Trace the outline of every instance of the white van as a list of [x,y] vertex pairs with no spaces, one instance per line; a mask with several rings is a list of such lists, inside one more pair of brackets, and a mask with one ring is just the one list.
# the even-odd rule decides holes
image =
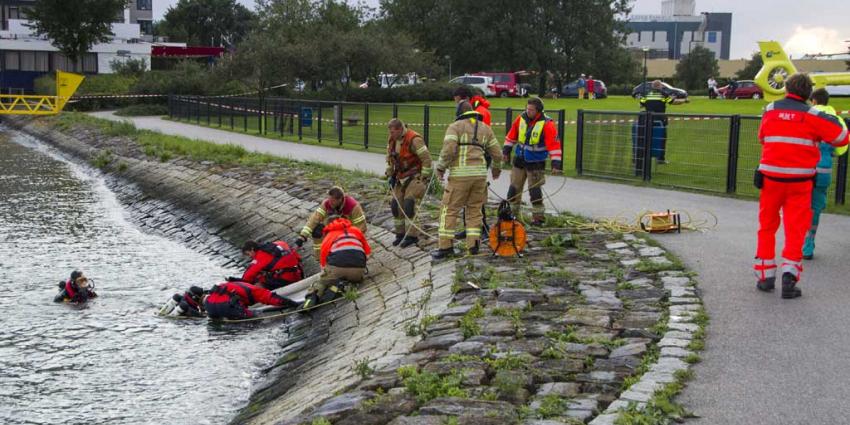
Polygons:
[[461,84],[474,87],[480,90],[488,97],[495,95],[493,80],[493,77],[487,76],[465,75],[460,77],[456,77],[448,82],[452,84]]

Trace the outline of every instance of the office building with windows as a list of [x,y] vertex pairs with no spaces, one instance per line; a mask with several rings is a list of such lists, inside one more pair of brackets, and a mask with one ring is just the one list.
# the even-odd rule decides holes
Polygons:
[[696,14],[696,0],[662,0],[662,11],[661,15],[633,15],[628,17],[626,24],[630,31],[626,40],[627,47],[637,50],[649,49],[649,59],[673,59],[677,60],[686,55],[697,45],[707,48],[714,53],[717,59],[729,59],[730,53],[732,13],[714,13],[704,12]]
[[28,26],[27,11],[36,0],[0,0],[0,91],[5,92],[25,93],[33,91],[33,81],[43,74],[56,70],[92,74],[112,72],[111,63],[117,60],[144,59],[150,66],[152,33],[153,0],[132,0],[112,25],[113,36],[108,42],[94,45],[80,60],[73,62],[67,58],[45,37],[36,36]]

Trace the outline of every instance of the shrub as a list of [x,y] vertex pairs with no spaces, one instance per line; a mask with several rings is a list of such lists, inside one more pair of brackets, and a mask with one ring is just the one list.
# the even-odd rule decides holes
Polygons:
[[461,388],[462,377],[460,373],[455,371],[448,375],[443,377],[431,372],[418,372],[415,367],[403,367],[398,370],[399,375],[402,379],[407,391],[416,398],[419,403],[425,403],[436,398],[443,397],[460,397],[464,398],[468,396],[466,391]]
[[135,104],[120,109],[114,114],[120,116],[157,116],[168,115],[168,106],[161,104]]

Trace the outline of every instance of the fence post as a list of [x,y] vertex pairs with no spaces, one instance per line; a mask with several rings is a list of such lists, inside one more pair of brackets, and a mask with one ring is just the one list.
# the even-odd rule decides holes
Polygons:
[[505,123],[505,132],[506,136],[509,133],[512,126],[513,114],[512,109],[513,108],[510,107],[506,108]]
[[318,103],[318,107],[317,132],[317,138],[319,143],[323,142],[322,141],[322,103],[320,103],[322,102]]
[[338,142],[341,147],[343,144],[343,105],[341,102],[337,104],[336,117],[336,122],[338,123],[337,127],[338,135],[337,133],[338,138]]
[[300,142],[303,138],[303,122],[302,120],[303,104],[299,103],[298,105],[297,103],[297,107],[298,115],[297,113],[298,123],[298,139]]
[[643,180],[647,182],[651,181],[651,162],[652,158],[651,151],[653,139],[654,122],[652,112],[645,112],[644,145],[642,150],[643,154],[643,168],[642,172],[643,176]]
[[216,108],[218,113],[217,114],[217,120],[218,128],[222,128],[222,102],[223,98],[219,98]]
[[583,146],[584,114],[584,110],[580,109],[577,112],[577,120],[576,143],[576,170],[578,175],[582,175],[583,171]]
[[369,146],[369,104],[365,102],[364,107],[364,135],[363,133],[364,141],[364,149],[368,150]]
[[848,153],[846,152],[838,158],[838,162],[836,180],[836,184],[835,203],[838,205],[845,205],[846,198],[848,166]]
[[393,118],[398,118],[398,105],[394,103],[393,106]]
[[173,118],[172,109],[173,106],[172,101],[172,96],[173,95],[169,94],[167,99],[168,113],[169,119],[171,119]]
[[201,104],[200,96],[195,97],[195,106],[196,117],[195,115],[196,124],[200,124]]
[[243,130],[246,134],[248,131],[248,115],[249,113],[248,108],[248,104],[246,100],[242,100],[242,107],[240,108],[242,113],[243,119]]
[[740,115],[733,115],[730,120],[729,143],[728,149],[727,172],[726,192],[733,195],[737,190],[737,173],[740,132],[740,125],[741,119]]
[[[558,136],[560,140],[560,147],[562,155],[562,160],[564,156],[565,138],[565,121],[566,113],[564,109],[560,109],[558,112]],[[562,161],[562,169],[563,167],[563,159]]]
[[212,114],[211,108],[211,104],[210,97],[206,97],[206,115],[207,127],[211,126],[211,112]]
[[430,146],[429,142],[430,126],[430,107],[426,104],[423,111],[423,131],[424,141],[426,146]]

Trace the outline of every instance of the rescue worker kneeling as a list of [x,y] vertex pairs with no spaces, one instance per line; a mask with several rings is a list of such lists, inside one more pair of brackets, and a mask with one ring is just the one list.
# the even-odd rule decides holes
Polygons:
[[258,285],[266,289],[273,290],[303,279],[303,269],[301,263],[301,256],[284,241],[278,241],[261,244],[252,240],[244,242],[242,249],[243,255],[250,257],[252,261],[241,278],[229,278],[228,281],[240,281]]
[[331,301],[342,294],[346,283],[362,283],[366,270],[367,259],[372,251],[363,233],[348,220],[340,217],[324,227],[323,231],[325,236],[321,245],[320,263],[323,268],[319,281],[311,287],[301,308],[309,308],[315,305]]
[[331,222],[333,217],[342,217],[348,219],[365,235],[367,228],[366,218],[362,207],[356,199],[346,194],[340,186],[332,186],[328,192],[328,198],[324,200],[318,208],[311,215],[305,225],[299,233],[299,237],[296,241],[296,245],[300,247],[312,236],[313,242],[314,256],[319,257],[323,234],[321,228]]
[[220,318],[227,319],[242,319],[254,317],[254,312],[249,309],[252,304],[260,303],[274,306],[291,307],[296,307],[298,304],[291,300],[263,288],[244,282],[224,282],[212,287],[209,295],[205,298],[203,303],[209,318],[214,319]]
[[81,271],[73,271],[68,280],[59,282],[59,292],[54,298],[54,302],[85,303],[88,299],[98,297],[91,286],[87,277],[85,277]]

